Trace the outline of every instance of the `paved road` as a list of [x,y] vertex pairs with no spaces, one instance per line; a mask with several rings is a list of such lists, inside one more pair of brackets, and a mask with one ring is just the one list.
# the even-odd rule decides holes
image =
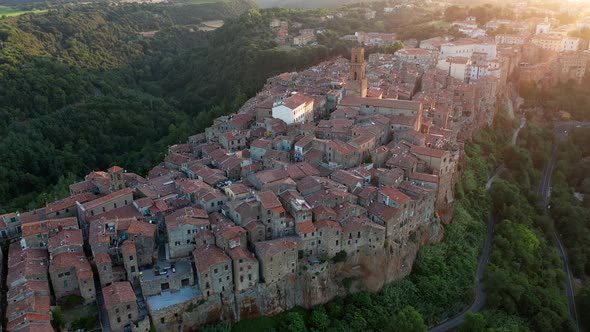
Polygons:
[[[567,136],[569,132],[575,128],[580,127],[590,127],[590,122],[563,122],[555,125],[555,135],[557,140],[553,147],[550,159],[544,169],[542,180],[539,187],[538,194],[540,198],[540,203],[544,208],[546,214],[551,193],[552,176],[557,160],[557,156],[559,149],[559,145]],[[567,276],[567,281],[565,287],[565,292],[568,302],[569,311],[578,332],[579,328],[575,299],[575,295],[572,282],[573,278],[569,265],[567,253],[559,236],[555,230],[553,235],[555,244],[560,256],[564,263],[564,267],[563,268]]]
[[520,125],[513,134],[512,139],[512,145],[516,145],[516,141],[520,130],[524,128],[526,124],[526,118],[523,116],[520,120]]
[[[475,297],[471,306],[452,319],[448,320],[437,326],[430,329],[429,332],[442,332],[451,330],[456,328],[463,324],[466,314],[470,312],[478,312],[484,307],[486,299],[485,287],[483,278],[486,267],[489,261],[489,257],[491,252],[495,222],[492,214],[490,215],[487,222],[486,237],[484,247],[476,273]],[[500,165],[486,183],[485,188],[488,192],[490,190],[493,183],[499,176],[504,169],[504,165]],[[526,119],[522,117],[520,126],[515,131],[512,137],[512,144],[515,145],[518,134],[522,128],[526,125]]]

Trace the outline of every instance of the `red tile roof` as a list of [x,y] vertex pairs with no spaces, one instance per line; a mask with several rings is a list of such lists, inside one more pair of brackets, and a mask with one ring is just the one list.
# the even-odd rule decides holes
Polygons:
[[427,147],[416,146],[412,146],[410,151],[414,154],[419,155],[432,157],[437,158],[441,158],[448,154],[449,152],[445,150],[435,149]]
[[122,282],[115,282],[112,284],[103,288],[104,305],[107,309],[113,306],[124,303],[133,302],[137,300],[136,296],[131,285],[127,280]]
[[75,268],[78,277],[84,279],[93,277],[92,269],[87,259],[83,253],[73,252],[65,252],[57,255],[52,258],[49,270],[50,273],[58,269],[66,267],[71,267]]
[[307,220],[296,224],[296,232],[299,234],[309,234],[313,232],[315,232],[316,229],[313,222],[311,220]]
[[97,264],[109,264],[112,262],[111,258],[109,254],[105,252],[103,252],[95,254],[94,258],[94,262]]
[[379,218],[385,221],[393,220],[395,217],[399,215],[400,211],[399,209],[393,207],[387,206],[383,204],[378,202],[374,202],[369,206],[368,211],[369,215],[374,215]]
[[385,99],[365,98],[359,97],[347,96],[342,99],[340,105],[345,106],[350,106],[357,107],[363,105],[378,107],[397,109],[402,109],[407,110],[418,111],[421,107],[421,103],[416,101],[411,101],[392,99]]
[[129,196],[131,201],[132,199],[133,190],[130,188],[126,188],[121,190],[120,190],[99,198],[83,204],[83,207],[87,210],[100,206],[107,203],[111,201],[125,196]]
[[188,224],[196,226],[209,226],[210,224],[209,217],[206,211],[196,207],[188,207],[177,210],[173,213],[165,218],[166,227],[169,231],[173,230],[182,225],[186,225]]
[[123,256],[127,256],[132,254],[136,254],[137,252],[135,244],[135,242],[127,240],[121,245],[121,249]]
[[227,263],[231,263],[231,259],[219,248],[217,246],[205,244],[198,247],[193,251],[193,255],[195,260],[195,265],[199,273],[204,273],[210,270],[214,266],[220,264]]
[[409,179],[416,180],[426,182],[435,183],[439,183],[439,177],[436,175],[424,173],[416,172],[410,175]]
[[271,257],[282,253],[291,250],[297,250],[298,244],[298,238],[294,237],[286,237],[267,241],[257,242],[254,244],[257,252],[259,256],[264,257]]
[[319,220],[314,223],[316,229],[329,228],[342,229],[342,226],[337,222],[333,220],[325,219],[321,219],[323,220]]
[[277,208],[278,207],[282,207],[282,206],[278,198],[273,191],[264,191],[262,192],[257,193],[258,200],[260,201],[263,208],[268,210],[269,209]]
[[82,231],[78,229],[65,229],[67,230],[62,230],[56,235],[48,239],[48,250],[50,253],[54,251],[58,248],[64,246],[79,246],[81,249],[84,243],[83,240]]
[[229,250],[229,255],[232,260],[235,261],[242,259],[245,261],[252,262],[258,262],[253,253],[246,249],[241,246],[239,246]]
[[395,188],[390,186],[387,186],[380,189],[380,192],[384,195],[388,197],[392,200],[396,202],[401,205],[403,205],[411,201],[411,198]]
[[95,193],[82,193],[75,195],[47,204],[45,208],[45,214],[47,214],[63,210],[67,208],[71,208],[76,209],[76,202],[83,204],[87,202],[99,198]]
[[291,109],[295,109],[305,104],[309,104],[309,103],[313,104],[314,100],[314,98],[299,93],[291,96],[282,101],[282,104]]
[[121,167],[116,165],[114,166],[113,166],[107,169],[107,172],[111,173],[115,173],[124,171],[125,170]]
[[157,231],[157,226],[156,224],[152,224],[148,222],[140,221],[134,219],[130,221],[130,224],[128,230],[127,230],[129,235],[142,235],[145,237],[155,237],[156,229]]

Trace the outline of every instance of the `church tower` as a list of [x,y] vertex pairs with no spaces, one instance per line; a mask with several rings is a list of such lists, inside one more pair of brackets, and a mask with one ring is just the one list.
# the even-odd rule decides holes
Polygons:
[[367,64],[365,61],[365,52],[364,48],[353,48],[351,53],[350,68],[349,79],[348,77],[346,88],[346,95],[349,96],[362,97],[366,97],[367,93],[368,83],[366,75],[366,70]]

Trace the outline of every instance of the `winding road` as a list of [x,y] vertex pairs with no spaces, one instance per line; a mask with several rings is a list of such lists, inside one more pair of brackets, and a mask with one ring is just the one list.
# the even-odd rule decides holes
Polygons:
[[[551,193],[552,176],[557,160],[557,156],[560,143],[565,140],[569,132],[575,128],[584,127],[590,127],[590,122],[563,122],[555,126],[555,132],[556,141],[553,147],[550,158],[544,170],[542,180],[538,192],[540,199],[540,203],[543,207],[546,214],[549,207],[548,204]],[[573,277],[569,265],[567,253],[563,245],[559,235],[554,229],[554,242],[561,258],[564,263],[563,269],[567,276],[565,288],[565,292],[568,302],[569,311],[577,331],[580,331],[578,322],[573,283]]]
[[[446,321],[439,325],[429,329],[429,332],[445,332],[456,328],[463,324],[466,315],[471,312],[478,312],[484,307],[486,299],[485,287],[483,278],[486,267],[488,263],[491,250],[495,223],[493,215],[490,215],[488,219],[486,231],[486,237],[483,251],[478,266],[476,273],[475,297],[473,303],[465,310],[453,318]],[[504,169],[504,165],[500,165],[486,183],[485,188],[488,192],[490,190],[493,183],[499,176]],[[511,143],[515,145],[520,130],[526,126],[526,118],[522,117],[520,121],[520,126],[513,132]]]

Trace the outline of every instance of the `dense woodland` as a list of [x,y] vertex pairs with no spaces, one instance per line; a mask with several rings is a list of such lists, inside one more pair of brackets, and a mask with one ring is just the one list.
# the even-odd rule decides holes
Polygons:
[[[552,197],[550,202],[551,206],[551,213],[558,231],[567,250],[570,267],[576,278],[587,280],[587,276],[590,275],[590,144],[590,128],[576,128],[568,137],[567,141],[561,144],[556,171],[553,177]],[[590,312],[590,285],[578,291],[577,300],[578,316],[582,325],[586,330],[590,330],[590,316],[586,313]]]
[[[79,179],[90,171],[119,164],[131,171],[143,173],[162,159],[168,145],[184,142],[189,135],[203,131],[217,116],[237,111],[244,102],[261,88],[267,78],[285,71],[298,70],[334,56],[348,53],[348,44],[331,41],[328,45],[291,49],[277,48],[268,24],[273,16],[302,21],[321,15],[320,10],[311,16],[295,10],[255,10],[249,2],[239,1],[212,4],[178,6],[164,5],[82,6],[51,11],[45,15],[26,15],[0,20],[0,131],[5,133],[0,140],[0,211],[23,210],[41,205],[66,193],[68,181]],[[199,32],[196,27],[202,20],[225,19],[227,25],[213,32]],[[160,30],[153,39],[140,36],[138,32]]]

